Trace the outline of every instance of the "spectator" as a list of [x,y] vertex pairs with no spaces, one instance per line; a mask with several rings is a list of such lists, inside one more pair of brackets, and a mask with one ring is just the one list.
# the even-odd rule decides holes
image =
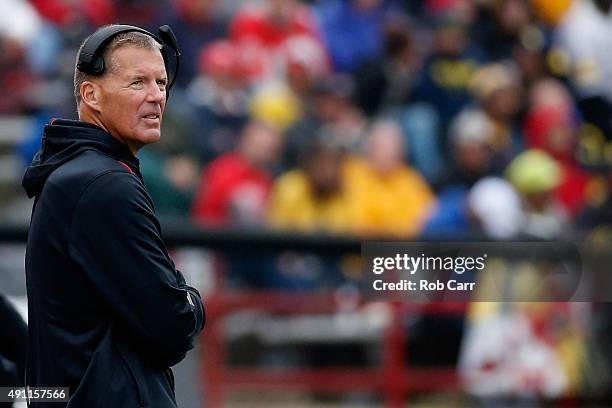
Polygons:
[[382,56],[384,39],[385,26],[401,13],[393,1],[385,0],[332,0],[321,4],[318,9],[318,17],[325,44],[330,53],[334,70],[342,72],[353,73],[366,61],[378,59]]
[[35,7],[26,0],[5,0],[0,5],[0,37],[9,37],[21,44],[26,45],[33,41],[35,36],[37,35],[43,23],[41,18],[36,11]]
[[264,0],[260,2],[246,2],[236,13],[230,24],[228,32],[230,40],[240,48],[247,74],[252,83],[275,77],[284,69],[285,60],[284,49],[287,41],[294,36],[303,36],[308,37],[320,43],[320,36],[314,15],[310,7],[297,0]]
[[[612,125],[609,119],[612,115],[612,54],[607,51],[609,39],[612,34],[612,26],[609,22],[612,11],[612,2],[608,0],[585,0],[583,1],[574,1],[564,18],[557,27],[555,40],[556,50],[556,56],[561,66],[559,70],[566,73],[578,100],[578,105],[587,123],[594,125],[605,135],[609,142],[612,138]],[[593,165],[602,163],[587,163]]]
[[61,27],[67,27],[76,24],[84,15],[87,22],[95,26],[99,26],[110,23],[116,20],[117,15],[116,4],[111,0],[86,1],[82,2],[74,2],[70,0],[32,0],[31,3],[37,10],[42,17]]
[[523,87],[526,89],[530,88],[534,83],[546,77],[551,69],[550,59],[551,33],[543,28],[534,24],[523,28],[518,41],[514,46],[513,51],[513,58],[520,73],[523,83]]
[[[440,191],[436,208],[434,214],[428,222],[424,232],[433,235],[466,235],[474,230],[471,218],[471,211],[468,205],[468,195],[473,186],[481,180],[492,174],[494,155],[491,145],[491,141],[495,131],[495,126],[488,116],[479,110],[465,110],[456,117],[450,129],[451,144],[453,149],[453,159]],[[498,200],[499,194],[495,194],[491,196],[494,200]]]
[[519,79],[512,68],[495,62],[482,67],[475,74],[471,82],[470,90],[478,105],[493,123],[494,131],[488,141],[495,155],[496,172],[501,172],[512,159],[522,148],[524,143],[518,118],[523,95]]
[[156,215],[161,218],[179,219],[189,212],[192,203],[193,193],[197,184],[198,168],[195,162],[190,157],[183,155],[165,155],[158,150],[146,149],[139,156],[143,176],[148,191],[155,204]]
[[23,45],[15,39],[0,34],[0,85],[3,91],[3,98],[0,99],[0,114],[23,114],[29,111],[33,107],[34,97],[33,93],[36,82],[36,78],[29,68],[26,57],[26,51]]
[[281,176],[275,183],[270,208],[270,219],[273,227],[284,229],[292,229],[304,231],[348,232],[351,225],[348,208],[348,202],[345,194],[342,173],[344,162],[343,158],[344,154],[339,148],[328,145],[322,142],[316,142],[303,154],[301,167],[289,171]]
[[[212,161],[203,171],[191,212],[193,220],[201,225],[248,228],[263,227],[267,220],[269,196],[273,185],[272,168],[278,164],[283,140],[282,135],[275,127],[265,122],[253,120],[246,125],[241,134],[239,142],[234,150],[224,154]],[[255,288],[286,288],[301,287],[301,283],[277,272],[274,257],[266,253],[244,254],[239,252],[219,254],[215,257],[215,266],[221,270],[228,270],[229,286]]]
[[287,146],[285,152],[285,165],[289,168],[297,166],[299,152],[308,147],[312,142],[312,135],[325,131],[328,142],[343,148],[347,151],[358,154],[362,153],[365,144],[367,121],[360,109],[353,103],[354,83],[351,77],[345,74],[337,74],[322,79],[315,84],[311,103],[304,107],[304,112],[300,120],[287,130]]
[[303,114],[303,109],[302,102],[287,84],[281,81],[276,82],[270,82],[263,85],[255,91],[250,104],[251,115],[254,119],[264,121],[281,131],[283,131],[294,124]]
[[597,183],[593,183],[594,189],[594,193],[590,197],[582,211],[577,218],[577,226],[580,231],[588,231],[608,241],[612,230],[612,170],[609,171],[598,178]]
[[166,20],[164,15],[160,16],[163,24],[168,24],[172,26],[180,46],[182,55],[181,74],[177,79],[177,86],[185,87],[201,72],[202,66],[199,56],[201,52],[208,44],[223,37],[227,31],[226,23],[217,14],[220,0],[171,0],[172,8],[169,13],[170,21]]
[[527,145],[531,148],[542,149],[551,155],[559,164],[561,168],[561,181],[555,192],[556,197],[572,216],[576,216],[581,210],[585,203],[587,190],[591,177],[577,162],[578,140],[578,130],[579,124],[574,106],[569,94],[562,84],[552,79],[545,79],[535,83],[531,91],[531,106],[526,116],[524,127]]
[[[277,66],[274,72],[269,72],[270,76],[252,85],[253,94],[250,101],[250,112],[252,117],[271,123],[283,131],[291,127],[304,117],[306,108],[313,103],[314,89],[314,84],[323,79],[329,71],[329,67],[325,51],[319,41],[308,35],[292,35],[284,40],[275,52]],[[245,66],[251,62],[245,57],[244,46],[238,47],[241,70],[246,83],[253,68]]]
[[306,104],[310,103],[312,98],[315,84],[331,73],[331,68],[326,51],[320,42],[307,35],[297,35],[289,38],[285,41],[283,49],[285,65],[284,70],[287,83],[294,93],[303,99]]
[[549,155],[542,150],[532,149],[522,153],[511,162],[506,171],[507,178],[521,195],[524,213],[524,222],[520,231],[529,236],[545,239],[552,239],[564,237],[569,231],[569,215],[563,207],[555,197],[554,192],[561,182],[561,169],[558,163]]
[[[424,65],[416,82],[414,90],[414,100],[427,103],[437,111],[441,122],[440,133],[444,134],[453,117],[470,102],[469,88],[473,75],[486,59],[485,55],[479,45],[471,41],[469,33],[469,20],[451,7],[435,15],[434,20],[434,41],[433,48],[424,61]],[[440,136],[441,145],[444,146],[444,142]]]
[[[344,163],[344,154],[342,150],[321,140],[311,142],[310,146],[302,152],[300,166],[285,173],[275,182],[271,198],[269,216],[271,226],[276,229],[315,233],[346,233],[351,231],[350,207],[346,196],[342,174]],[[286,288],[318,290],[322,288],[336,288],[346,279],[341,272],[342,259],[335,256],[322,256],[312,253],[301,253],[285,252],[279,255],[274,270],[274,285]],[[321,357],[316,351],[315,356]]]
[[245,85],[241,70],[239,58],[239,51],[235,45],[226,40],[218,40],[203,48],[199,57],[199,74],[190,84],[187,90],[187,96],[194,109],[193,115],[196,119],[198,132],[196,138],[199,159],[204,162],[208,162],[218,156],[234,149],[241,130],[248,120],[249,95]]
[[494,174],[494,155],[493,144],[497,129],[490,117],[480,110],[466,110],[456,117],[449,132],[451,138],[454,158],[445,183],[448,186],[461,186],[469,190],[478,180]]
[[435,201],[433,193],[421,175],[403,162],[403,137],[399,125],[395,122],[381,119],[373,124],[369,133],[365,157],[352,157],[347,164],[346,175],[346,186],[351,207],[351,214],[353,225],[357,232],[372,235],[392,235],[400,237],[409,237],[417,235],[421,230]]
[[513,50],[516,44],[519,43],[521,35],[525,34],[525,30],[531,22],[531,15],[527,0],[501,0],[499,1],[485,3],[481,10],[480,16],[474,25],[475,32],[475,36],[483,46],[489,58],[493,61],[497,61],[509,59],[513,57]]
[[282,135],[273,127],[263,122],[252,121],[244,128],[239,143],[234,151],[226,153],[210,163],[202,174],[192,211],[193,219],[199,223],[213,225],[237,225],[248,226],[259,225],[264,221],[267,208],[268,196],[272,186],[272,174],[270,170],[278,162],[282,141]]
[[476,231],[485,236],[493,239],[504,240],[516,239],[521,232],[524,220],[524,215],[520,196],[510,183],[504,179],[499,177],[485,177],[476,183],[470,190],[467,199],[468,210],[476,227]]
[[306,35],[318,37],[314,16],[308,6],[296,0],[264,0],[264,1],[252,4],[246,4],[238,10],[229,28],[230,38],[237,43],[245,41],[255,41],[265,48],[278,49],[291,35]]
[[[585,328],[582,322],[589,318],[589,305],[584,303],[506,302],[475,302],[470,305],[460,364],[460,369],[468,393],[481,397],[484,405],[498,406],[529,405],[539,397],[555,398],[574,393],[581,381],[581,368],[584,363]],[[487,236],[497,239],[515,239],[522,235],[544,239],[561,238],[563,230],[562,211],[557,211],[551,191],[556,182],[557,169],[553,160],[541,151],[533,150],[519,155],[510,165],[506,173],[521,195],[504,179],[489,177],[477,182],[469,194],[469,207]],[[479,282],[481,299],[498,298],[511,300],[528,299],[535,300],[555,294],[545,291],[549,283],[537,263],[526,263],[521,260],[508,258],[498,274],[482,274]]]
[[410,32],[402,25],[391,25],[386,29],[384,41],[384,51],[381,59],[374,59],[367,61],[359,67],[356,73],[356,101],[366,115],[371,117],[382,111],[398,107],[407,103],[410,98],[416,70],[416,62]]

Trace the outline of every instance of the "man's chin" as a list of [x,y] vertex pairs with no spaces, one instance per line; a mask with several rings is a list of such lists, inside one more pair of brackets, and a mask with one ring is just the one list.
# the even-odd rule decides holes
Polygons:
[[161,138],[161,134],[160,130],[156,129],[154,130],[148,130],[142,133],[142,135],[137,139],[144,145],[157,142]]
[[140,148],[141,148],[149,144],[157,142],[161,138],[161,133],[158,131],[152,131],[148,130],[150,131],[144,132],[126,140],[126,143],[134,155]]

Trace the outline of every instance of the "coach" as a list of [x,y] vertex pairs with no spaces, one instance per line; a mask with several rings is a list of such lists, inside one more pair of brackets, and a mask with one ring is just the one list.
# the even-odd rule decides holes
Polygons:
[[[170,367],[182,360],[204,325],[204,310],[198,291],[187,285],[171,259],[163,242],[151,199],[146,191],[135,154],[142,146],[158,141],[169,85],[169,47],[160,27],[159,37],[137,27],[116,25],[101,28],[85,40],[79,51],[74,79],[79,121],[56,119],[45,127],[41,149],[24,175],[23,185],[28,195],[35,198],[27,244],[26,267],[29,325],[29,348],[26,382],[31,387],[69,387],[70,397],[67,407],[175,407],[174,380]],[[32,406],[41,407],[46,404],[32,400]]]

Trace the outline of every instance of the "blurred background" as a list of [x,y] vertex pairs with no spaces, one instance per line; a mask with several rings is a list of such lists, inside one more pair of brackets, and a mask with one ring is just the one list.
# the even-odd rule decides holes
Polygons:
[[[26,309],[23,261],[31,205],[20,185],[23,172],[40,146],[41,129],[54,117],[77,118],[72,83],[76,50],[83,39],[99,26],[115,22],[134,24],[155,32],[160,24],[171,24],[182,52],[181,71],[164,114],[162,140],[139,153],[141,168],[177,265],[204,294],[210,319],[196,351],[176,368],[179,406],[294,407],[413,406],[612,406],[612,308],[604,303],[502,303],[405,304],[366,301],[359,296],[359,241],[375,237],[409,240],[549,240],[609,243],[612,236],[612,0],[252,0],[1,0],[0,13],[0,292],[25,317]],[[538,271],[538,262],[518,265],[508,259],[505,267]],[[0,349],[0,361],[10,365],[12,359]],[[14,332],[3,330],[0,337],[14,339]]]

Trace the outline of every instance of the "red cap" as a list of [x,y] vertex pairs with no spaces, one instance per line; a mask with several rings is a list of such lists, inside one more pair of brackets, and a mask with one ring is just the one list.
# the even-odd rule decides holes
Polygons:
[[236,46],[227,40],[219,40],[211,43],[202,50],[199,57],[199,65],[200,71],[210,75],[217,75],[221,74],[230,75],[234,75],[238,74],[239,66],[239,54]]

